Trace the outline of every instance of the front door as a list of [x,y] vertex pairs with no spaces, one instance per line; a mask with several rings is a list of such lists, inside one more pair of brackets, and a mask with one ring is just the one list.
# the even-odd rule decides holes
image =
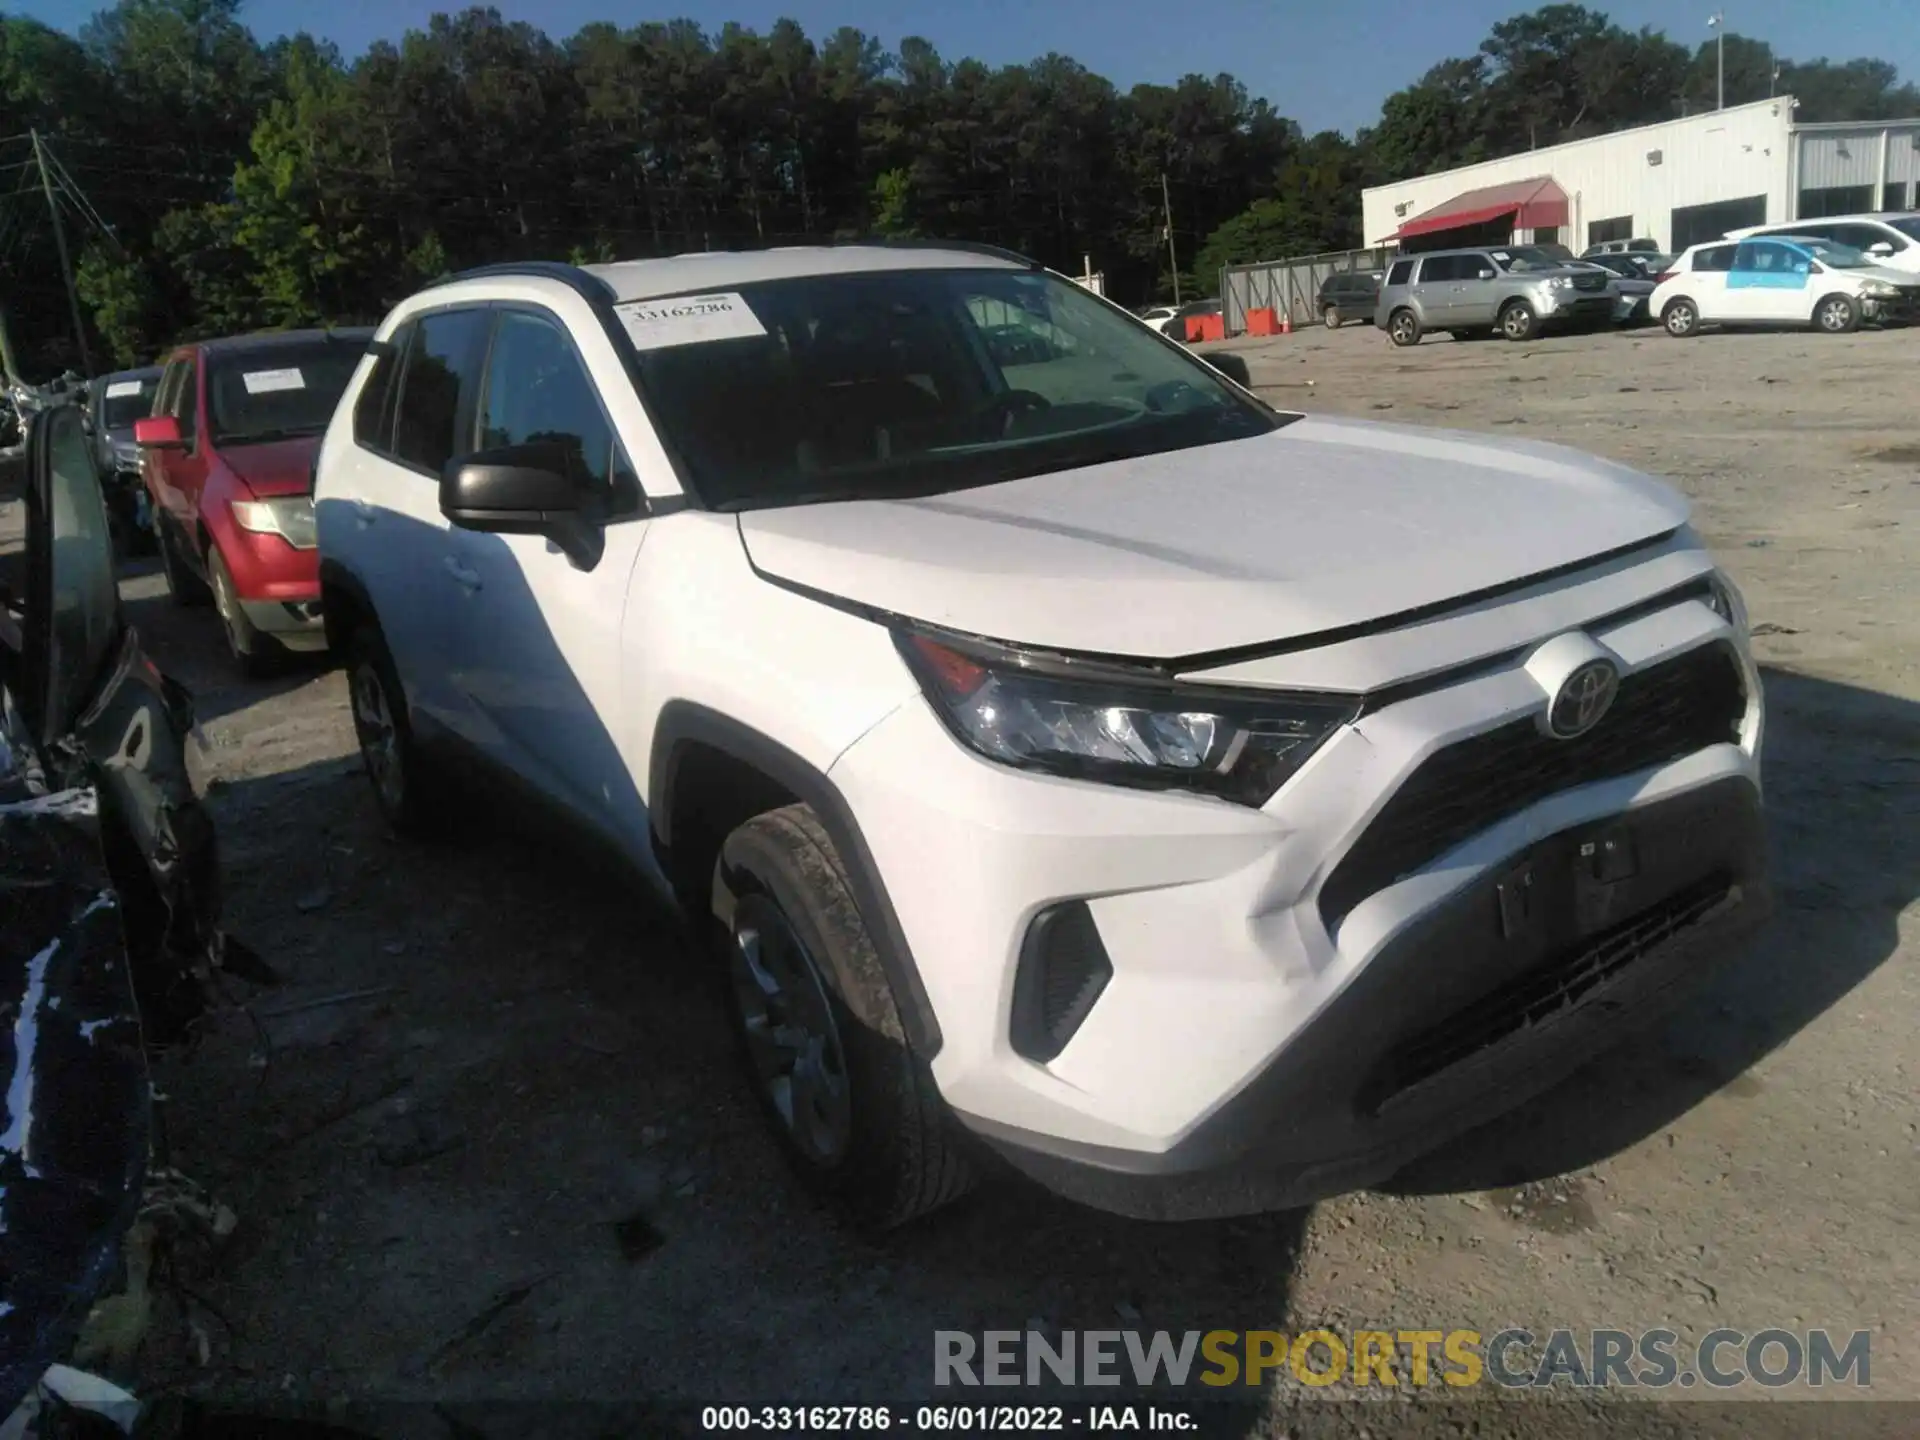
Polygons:
[[178,448],[158,448],[143,450],[142,466],[158,519],[170,526],[171,538],[180,543],[179,553],[200,565],[198,502],[206,479],[207,461],[198,432],[199,371],[194,352],[185,352],[168,364],[156,401],[155,414],[175,417],[183,444]]
[[482,454],[517,447],[571,476],[584,496],[585,513],[600,516],[604,550],[584,569],[546,537],[451,531],[459,599],[452,642],[453,682],[485,736],[485,749],[540,791],[610,836],[639,863],[647,863],[649,844],[645,808],[609,723],[622,709],[620,640],[628,583],[648,527],[637,481],[574,344],[562,325],[542,310],[500,310],[478,401],[478,440]]
[[1500,298],[1499,273],[1488,256],[1470,255],[1457,258],[1461,276],[1455,290],[1452,319],[1456,326],[1471,328],[1490,327],[1496,322]]
[[1727,280],[1727,318],[1746,323],[1778,324],[1807,322],[1812,313],[1811,258],[1799,248],[1777,241],[1755,240],[1739,244]]

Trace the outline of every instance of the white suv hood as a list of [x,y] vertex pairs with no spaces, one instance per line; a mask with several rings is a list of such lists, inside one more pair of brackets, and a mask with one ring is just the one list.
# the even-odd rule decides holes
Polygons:
[[1688,502],[1666,486],[1618,465],[1559,446],[1475,437],[1457,432],[1309,417],[1263,437],[1084,468],[929,498],[842,502],[745,512],[738,519],[753,566],[770,578],[954,630],[1044,648],[1168,659],[1298,637],[1374,621],[1563,567],[1670,532],[1687,522]]

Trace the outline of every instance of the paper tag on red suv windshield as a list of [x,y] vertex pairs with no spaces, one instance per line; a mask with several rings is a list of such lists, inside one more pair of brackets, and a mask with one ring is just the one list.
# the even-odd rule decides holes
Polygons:
[[740,293],[732,292],[623,303],[613,306],[636,349],[643,351],[674,346],[764,336],[767,332]]
[[289,368],[243,373],[243,382],[248,394],[258,394],[305,389],[304,379],[300,370]]

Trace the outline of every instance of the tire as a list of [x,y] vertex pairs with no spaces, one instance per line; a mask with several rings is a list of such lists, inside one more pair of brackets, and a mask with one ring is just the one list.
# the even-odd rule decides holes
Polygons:
[[217,547],[209,547],[208,567],[211,574],[213,599],[230,657],[243,676],[256,679],[271,674],[284,653],[276,640],[256,629],[243,610],[229,570]]
[[204,580],[192,570],[190,563],[179,552],[180,542],[170,521],[157,517],[155,525],[156,542],[162,565],[163,578],[170,599],[179,607],[196,607],[209,603],[213,597]]
[[1822,298],[1814,308],[1814,326],[1824,333],[1833,334],[1851,333],[1860,326],[1860,308],[1852,298],[1841,294],[1833,294]]
[[1697,334],[1699,330],[1699,314],[1694,302],[1682,296],[1670,301],[1661,313],[1661,323],[1669,335],[1678,338],[1685,338]]
[[410,838],[434,838],[450,831],[451,809],[441,777],[419,755],[403,690],[384,640],[376,626],[362,624],[350,633],[346,646],[350,709],[363,760],[382,817],[395,833]]
[[1324,326],[1330,330],[1337,330],[1343,325],[1344,320],[1337,305],[1330,304],[1324,307],[1322,317]]
[[1417,345],[1422,337],[1422,328],[1419,320],[1412,310],[1403,308],[1393,312],[1388,321],[1388,334],[1394,345],[1404,348]]
[[1498,322],[1500,332],[1509,342],[1522,343],[1532,340],[1537,335],[1539,327],[1537,314],[1526,301],[1517,300],[1508,303],[1499,313]]
[[871,1229],[889,1229],[961,1198],[975,1183],[965,1138],[949,1114],[926,1064],[909,1042],[890,986],[853,897],[845,867],[813,810],[793,805],[749,819],[726,839],[715,871],[714,910],[723,939],[728,1001],[745,1071],[779,1144],[801,1179]]

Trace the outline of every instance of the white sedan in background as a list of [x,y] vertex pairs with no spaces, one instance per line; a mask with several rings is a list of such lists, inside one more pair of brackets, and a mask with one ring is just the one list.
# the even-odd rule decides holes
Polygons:
[[1920,278],[1878,265],[1868,256],[1849,247],[1812,237],[1788,236],[1721,241],[1690,247],[1659,277],[1649,308],[1672,336],[1695,335],[1702,326],[1809,326],[1831,334],[1851,332],[1863,321],[1898,324],[1920,316]]

